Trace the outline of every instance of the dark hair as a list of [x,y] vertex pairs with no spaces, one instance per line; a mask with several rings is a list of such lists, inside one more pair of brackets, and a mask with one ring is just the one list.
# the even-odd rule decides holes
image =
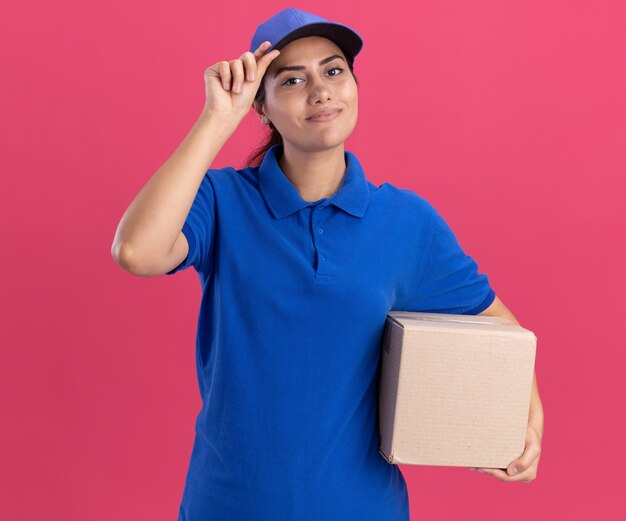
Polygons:
[[[269,125],[271,131],[265,138],[261,146],[253,150],[246,159],[246,166],[256,166],[260,165],[267,151],[273,146],[277,144],[282,144],[283,140],[282,136],[270,120]],[[264,77],[254,99],[257,103],[263,103],[265,99],[265,87],[264,89],[265,78]],[[353,75],[358,88],[359,84],[358,79],[354,73],[353,66],[354,59],[343,53],[347,58],[347,62],[350,73]]]

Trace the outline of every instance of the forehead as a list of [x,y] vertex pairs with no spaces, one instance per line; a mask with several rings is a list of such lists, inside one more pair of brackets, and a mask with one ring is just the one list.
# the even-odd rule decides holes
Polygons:
[[281,48],[279,56],[272,61],[268,70],[272,71],[278,67],[289,65],[305,65],[310,62],[316,64],[320,60],[333,54],[344,56],[342,51],[333,41],[323,37],[317,36],[298,38]]

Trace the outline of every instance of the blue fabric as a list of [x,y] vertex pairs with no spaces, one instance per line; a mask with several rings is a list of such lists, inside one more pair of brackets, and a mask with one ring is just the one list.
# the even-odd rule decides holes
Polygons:
[[486,275],[478,273],[477,263],[463,251],[453,233],[432,205],[414,192],[385,183],[377,187],[368,181],[355,154],[344,151],[347,167],[340,189],[331,197],[312,202],[304,201],[278,166],[282,144],[270,148],[259,167],[208,169],[182,230],[190,245],[188,257],[168,274],[194,266],[203,285],[197,332],[197,373],[203,404],[195,423],[195,438],[180,508],[179,521],[275,521],[279,520],[322,521],[408,521],[409,503],[405,480],[398,466],[388,464],[378,452],[377,390],[380,346],[387,311],[398,310],[477,314],[496,298]]

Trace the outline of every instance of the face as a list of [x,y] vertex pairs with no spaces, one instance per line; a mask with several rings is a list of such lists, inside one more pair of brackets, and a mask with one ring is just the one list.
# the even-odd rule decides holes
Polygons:
[[[284,141],[302,150],[315,151],[327,149],[342,144],[354,129],[358,114],[358,88],[341,49],[329,39],[317,36],[296,39],[281,49],[280,55],[271,62],[263,78],[266,95],[263,105],[255,104],[256,113],[265,115],[282,135]],[[338,109],[338,114],[325,120],[314,121],[309,118],[319,111]]]

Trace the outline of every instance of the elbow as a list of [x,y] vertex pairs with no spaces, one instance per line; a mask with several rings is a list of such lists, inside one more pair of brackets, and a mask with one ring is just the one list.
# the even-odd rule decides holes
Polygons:
[[478,315],[491,316],[496,316],[505,318],[518,325],[521,325],[517,319],[498,297],[497,295],[491,305],[480,313]]
[[124,241],[114,241],[111,247],[111,255],[114,261],[123,269],[127,272],[135,276],[146,277],[148,276],[148,272],[143,265],[137,254],[133,249],[131,245]]

